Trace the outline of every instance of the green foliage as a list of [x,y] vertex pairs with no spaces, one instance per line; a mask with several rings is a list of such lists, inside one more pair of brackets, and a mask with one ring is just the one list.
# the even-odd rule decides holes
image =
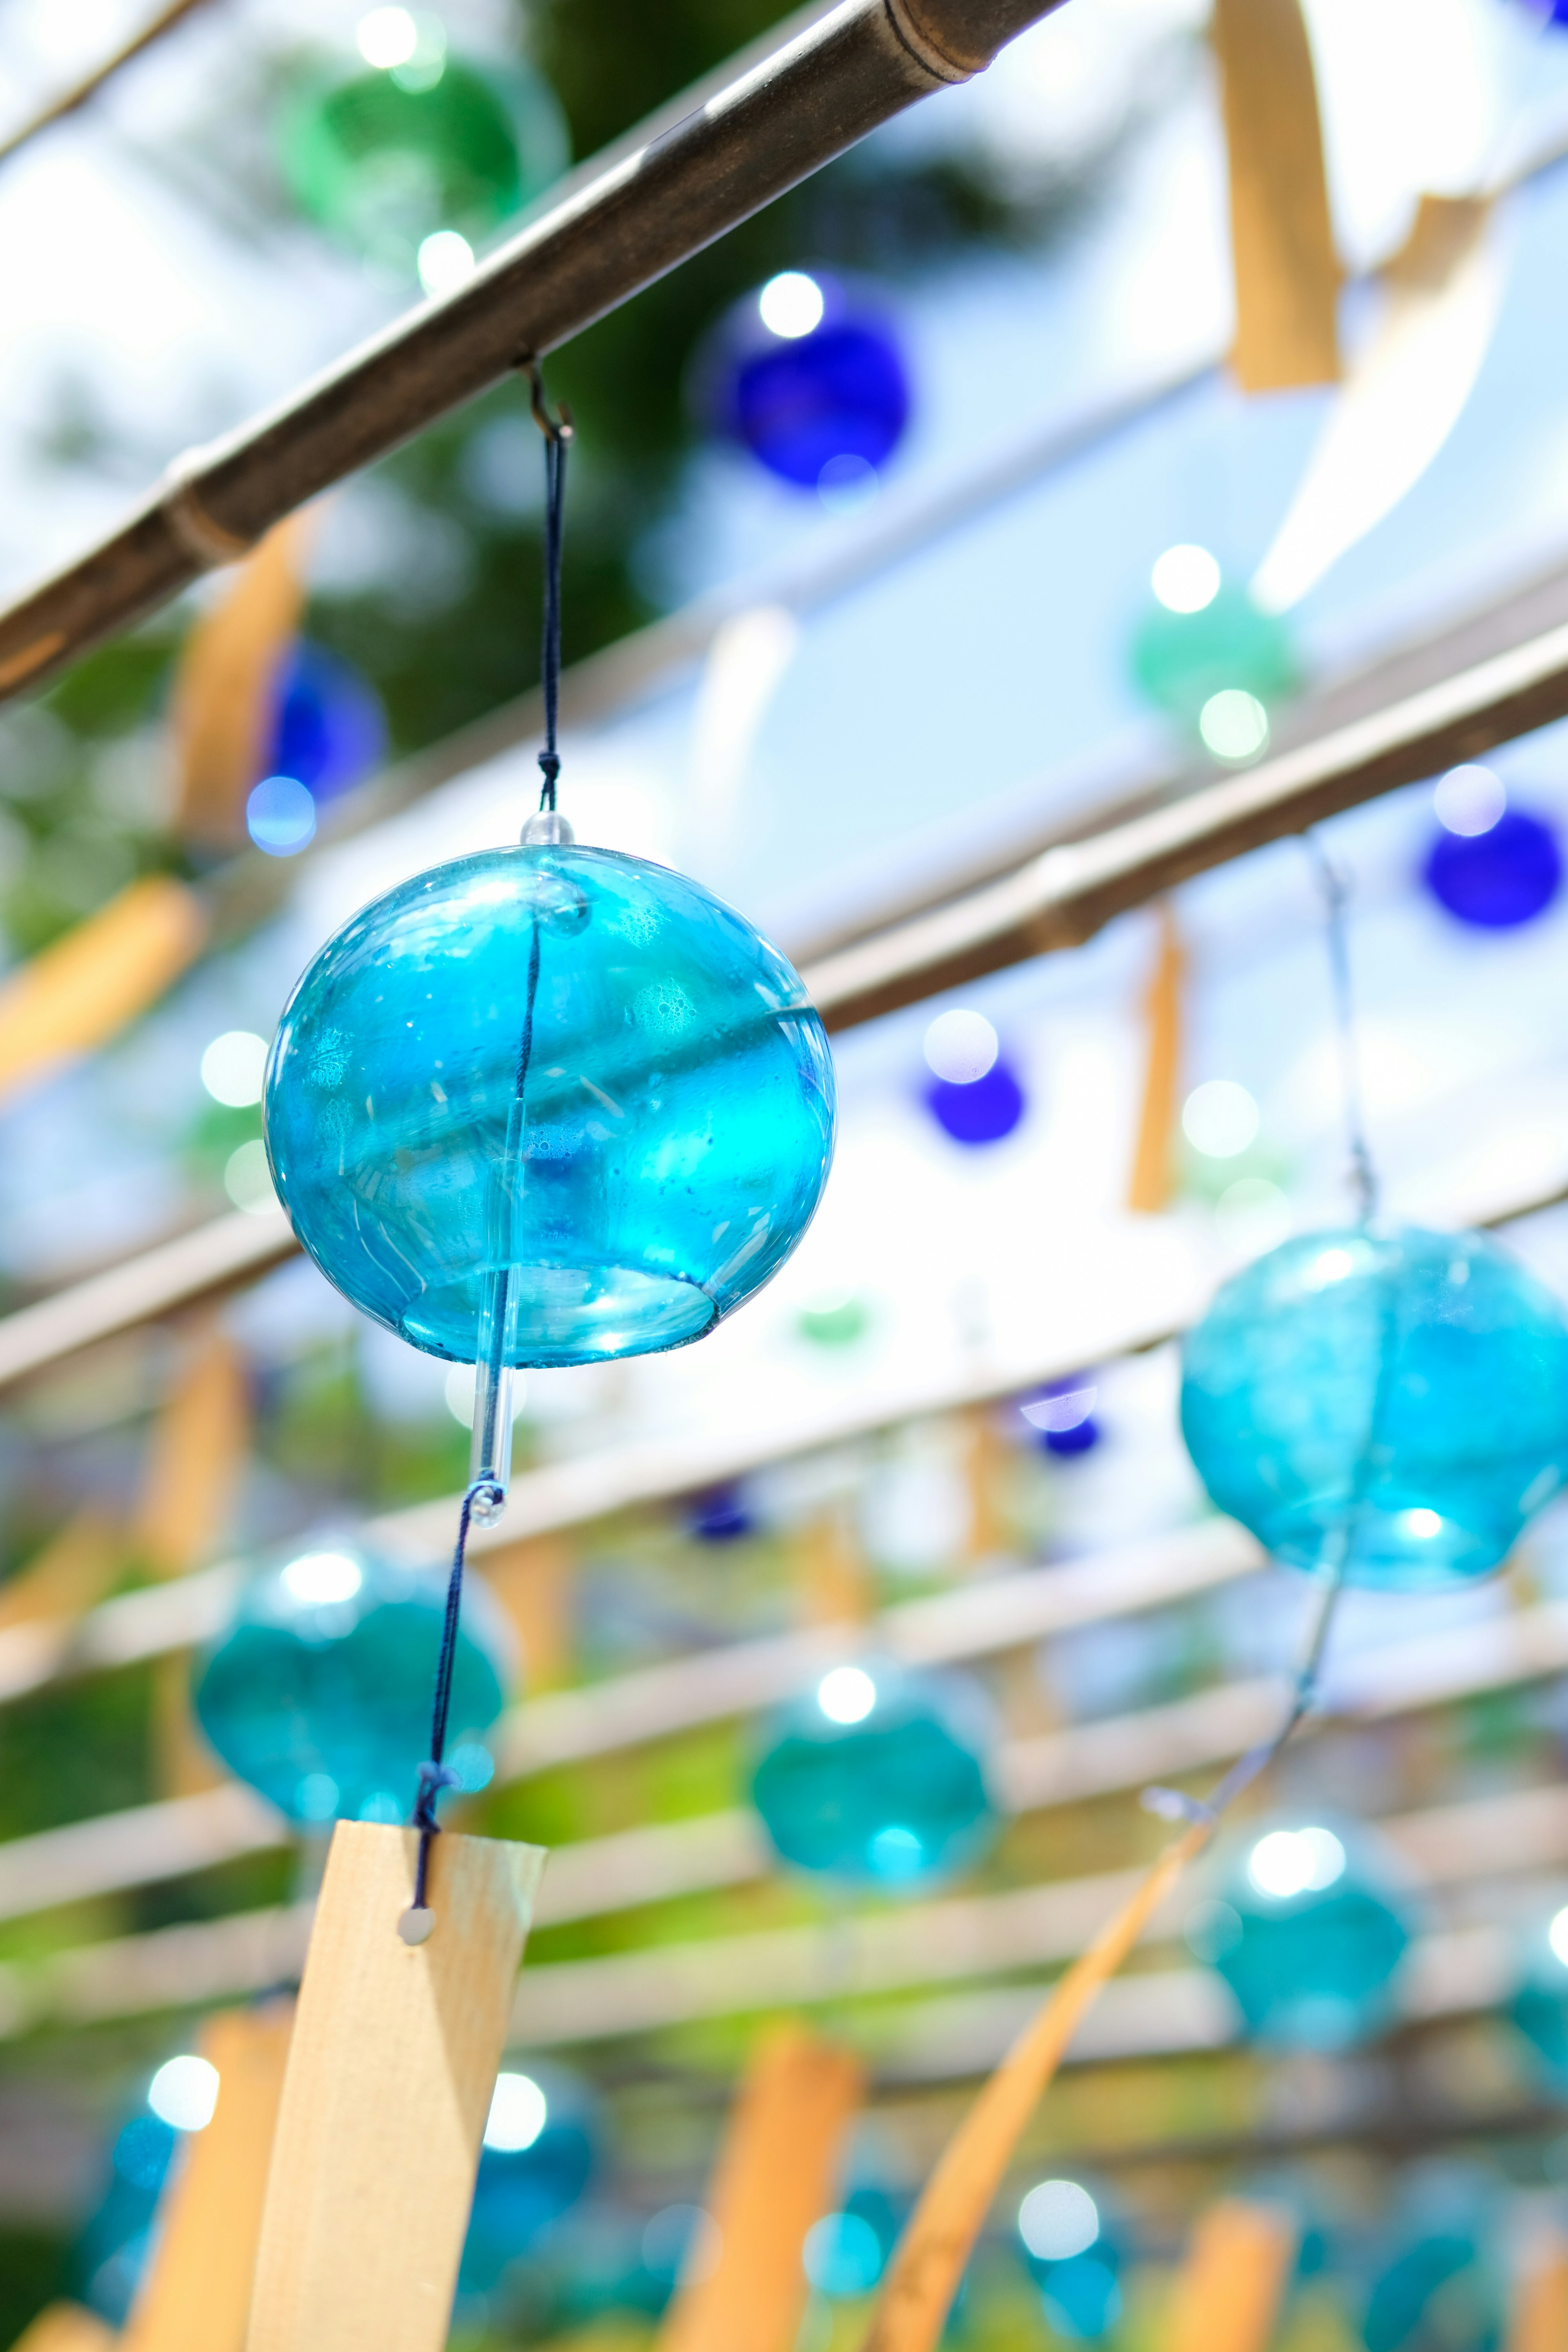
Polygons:
[[0,2340],[13,2344],[40,2310],[61,2293],[68,2249],[64,2239],[42,2229],[11,2227],[0,2230]]

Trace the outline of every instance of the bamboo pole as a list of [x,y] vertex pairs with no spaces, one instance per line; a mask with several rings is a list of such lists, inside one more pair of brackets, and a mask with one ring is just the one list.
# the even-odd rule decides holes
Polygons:
[[452,296],[422,304],[278,407],[205,449],[190,452],[114,534],[0,615],[0,695],[37,685],[88,648],[168,601],[214,562],[233,559],[295,508],[394,448],[512,373],[524,354],[546,354],[924,96],[979,73],[1005,43],[1048,11],[1048,0],[843,0],[784,27],[750,61],[743,58],[574,175]]

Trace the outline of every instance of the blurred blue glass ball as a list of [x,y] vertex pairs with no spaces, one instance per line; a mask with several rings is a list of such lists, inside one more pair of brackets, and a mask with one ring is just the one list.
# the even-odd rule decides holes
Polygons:
[[1020,1401],[1018,1411],[1041,1450],[1060,1456],[1070,1456],[1090,1450],[1100,1442],[1101,1433],[1093,1412],[1098,1401],[1098,1386],[1084,1375],[1074,1375],[1047,1383],[1033,1395]]
[[1494,2352],[1501,2338],[1502,2300],[1495,2270],[1476,2232],[1458,2221],[1407,2240],[1373,2277],[1363,2321],[1362,2335],[1366,2352]]
[[[336,1817],[401,1822],[412,1811],[418,1766],[429,1754],[431,1706],[446,1595],[445,1574],[408,1570],[336,1538],[251,1578],[225,1632],[195,1663],[194,1706],[205,1736],[230,1769],[297,1822],[322,1822]],[[465,1588],[454,1675],[447,1758],[469,1790],[484,1786],[491,1768],[481,1737],[501,1713],[511,1678],[510,1640],[500,1612],[472,1579]]]
[[755,1531],[755,1522],[748,1508],[742,1490],[736,1486],[723,1486],[695,1497],[689,1507],[689,1524],[692,1534],[700,1542],[723,1544],[742,1539]]
[[460,2265],[459,2290],[464,2294],[484,2294],[495,2285],[507,2267],[583,2195],[595,2169],[598,2151],[596,2120],[588,2093],[573,2078],[554,2068],[535,2068],[527,2073],[505,2070],[499,2075],[484,2134],[471,2212]]
[[115,2137],[110,2152],[107,2184],[71,2250],[68,2273],[72,2290],[87,2306],[115,2326],[123,2326],[148,2263],[159,2200],[182,2140],[209,2122],[217,2094],[217,2074],[210,2061],[185,2052],[169,2060],[155,2072],[145,2095]]
[[380,761],[385,746],[385,724],[380,699],[367,681],[346,661],[307,640],[298,639],[288,648],[273,680],[270,719],[264,765],[268,775],[289,777],[305,786],[319,808],[360,782]]
[[1340,1230],[1293,1238],[1233,1276],[1184,1343],[1181,1424],[1191,1456],[1215,1506],[1242,1521],[1278,1559],[1302,1569],[1331,1570],[1348,1530],[1347,1580],[1352,1584],[1405,1590],[1432,1589],[1487,1574],[1502,1561],[1527,1520],[1558,1492],[1568,1471],[1568,1318],[1553,1295],[1487,1237],[1395,1226]]
[[906,2218],[905,2209],[880,2189],[862,2185],[845,2199],[842,2208],[821,2218],[807,2232],[803,2248],[803,2263],[810,2285],[831,2300],[854,2301],[869,2294],[879,2283]]
[[[831,1163],[835,1114],[833,1067],[825,1033],[793,968],[749,924],[696,884],[639,858],[563,844],[483,852],[419,876],[363,908],[320,951],[284,1012],[268,1067],[264,1119],[273,1180],[302,1244],[324,1273],[362,1310],[429,1354],[471,1362],[487,1274],[510,1264],[515,1322],[506,1352],[513,1364],[569,1365],[668,1349],[700,1337],[768,1279],[793,1250],[815,1211]],[[518,1072],[534,950],[539,974],[521,1121],[516,1115]]]
[[931,1074],[922,1096],[931,1113],[952,1139],[968,1146],[984,1145],[1004,1139],[1019,1125],[1026,1106],[1021,1085],[1001,1055],[996,1031],[982,1014],[955,1007],[939,1015],[928,1025],[923,1043],[924,1057]]
[[1382,2029],[1393,2013],[1392,1980],[1411,1932],[1397,1895],[1368,1841],[1347,1827],[1310,1824],[1267,1826],[1252,1836],[1222,1883],[1220,1898],[1201,1906],[1188,1924],[1188,1942],[1221,1975],[1234,1995],[1249,2032],[1266,2041],[1319,2050],[1342,2049]]
[[1441,905],[1460,921],[1480,929],[1509,929],[1523,924],[1544,911],[1557,897],[1563,879],[1562,853],[1554,829],[1544,818],[1508,806],[1504,786],[1492,771],[1475,763],[1450,770],[1435,789],[1433,803],[1439,827],[1423,868],[1426,885]]
[[700,399],[714,429],[743,444],[774,476],[801,488],[848,492],[858,478],[868,487],[904,436],[911,404],[907,364],[892,324],[875,305],[824,272],[783,272],[735,306],[721,323],[706,357]]
[[1121,2315],[1121,2252],[1107,2227],[1098,2200],[1079,2181],[1058,2178],[1038,2183],[1026,2194],[1018,2212],[1018,2227],[1026,2264],[1040,2291],[1047,2315],[1056,2332],[1072,2340],[1097,2340],[1110,2332]]
[[970,1864],[987,1848],[997,1832],[984,1776],[992,1733],[985,1705],[973,1686],[957,1678],[909,1669],[880,1660],[831,1668],[807,1695],[774,1717],[764,1735],[765,1748],[752,1777],[751,1798],[782,1858],[805,1870],[860,1883],[899,1887]]
[[1531,2045],[1547,2077],[1558,2085],[1568,2084],[1568,1908],[1563,1908],[1535,1928],[1525,1944],[1518,1984],[1509,2005],[1508,2015]]

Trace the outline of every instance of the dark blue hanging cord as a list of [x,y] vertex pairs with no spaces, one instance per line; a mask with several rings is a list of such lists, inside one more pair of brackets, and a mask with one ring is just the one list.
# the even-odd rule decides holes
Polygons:
[[553,416],[545,399],[542,373],[536,362],[530,358],[523,364],[530,380],[531,412],[545,439],[545,572],[542,673],[545,723],[545,747],[538,758],[544,779],[540,809],[553,811],[556,805],[556,787],[561,763],[557,747],[557,720],[561,661],[561,581],[563,520],[566,454],[574,432],[570,412],[563,404]]
[[[410,1824],[420,1832],[412,1902],[399,1922],[400,1935],[410,1945],[426,1941],[435,1924],[427,1898],[430,1852],[439,1828],[435,1808],[441,1790],[460,1786],[460,1776],[444,1759],[449,1720],[467,1546],[475,1507],[482,1500],[497,1504],[505,1497],[491,1481],[482,1479],[471,1484],[463,1496],[446,1600],[435,1689],[429,1758],[418,1767],[418,1792]],[[552,417],[545,401],[542,376],[536,362],[524,362],[531,382],[532,412],[545,437],[546,505],[542,669],[546,744],[538,760],[545,778],[540,807],[553,812],[561,761],[556,745],[561,648],[562,529],[566,446],[574,433],[568,410]],[[536,916],[532,924],[523,1022],[515,1082],[516,1100],[523,1097],[531,1050],[541,957],[540,926]]]

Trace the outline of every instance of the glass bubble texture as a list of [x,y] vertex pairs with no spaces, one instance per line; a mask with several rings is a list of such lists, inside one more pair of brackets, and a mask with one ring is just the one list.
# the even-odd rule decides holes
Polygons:
[[[766,1281],[793,1249],[816,1210],[831,1162],[836,1109],[832,1065],[824,1030],[793,968],[749,924],[695,883],[637,858],[577,845],[488,851],[419,876],[361,911],[317,956],[286,1008],[269,1063],[265,1126],[274,1181],[302,1244],[323,1271],[362,1310],[427,1353],[474,1361],[480,1312],[506,1277],[505,1360],[519,1365],[568,1365],[668,1349],[699,1338]],[[521,1100],[517,1083],[525,1024],[531,1032]]]
[[1402,1227],[1346,1229],[1292,1238],[1228,1280],[1183,1348],[1182,1433],[1215,1505],[1241,1521],[1276,1558],[1298,1568],[1331,1573],[1343,1543],[1351,1584],[1421,1591],[1483,1576],[1500,1564],[1528,1519],[1560,1489],[1568,1472],[1568,1317],[1538,1280],[1485,1237]]
[[[410,1570],[336,1540],[251,1578],[226,1631],[197,1662],[194,1676],[194,1706],[205,1737],[233,1771],[295,1822],[319,1824],[336,1817],[405,1820],[415,1801],[418,1764],[429,1754],[431,1704],[447,1590],[443,1572]],[[508,1635],[496,1607],[471,1580],[465,1590],[455,1664],[447,1759],[481,1736],[500,1714],[510,1681]]]
[[799,1868],[852,1882],[899,1887],[967,1866],[986,1850],[997,1831],[984,1777],[991,1727],[979,1694],[959,1678],[916,1672],[877,1659],[864,1667],[835,1668],[814,1690],[773,1718],[752,1780],[752,1799],[780,1856]]

